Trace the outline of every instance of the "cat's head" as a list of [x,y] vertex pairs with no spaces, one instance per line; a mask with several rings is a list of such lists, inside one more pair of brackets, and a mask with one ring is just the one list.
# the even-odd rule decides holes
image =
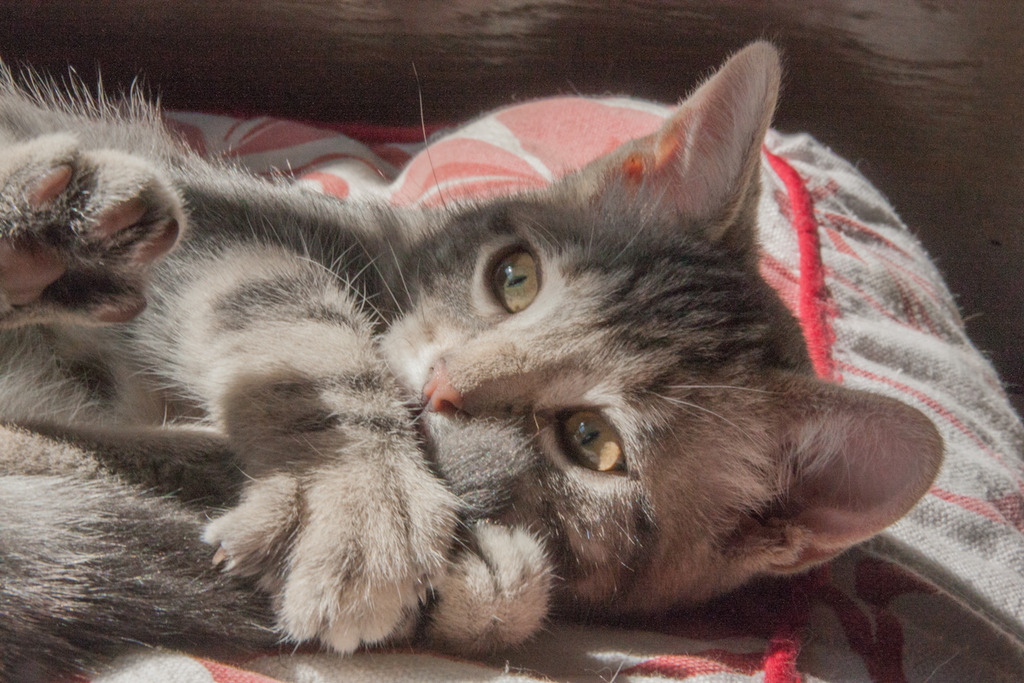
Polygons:
[[478,515],[530,527],[544,540],[564,582],[564,596],[581,605],[626,613],[706,598],[759,575],[795,572],[826,560],[899,519],[927,490],[941,462],[942,439],[923,414],[894,400],[833,386],[814,377],[798,325],[757,271],[755,233],[761,146],[778,95],[780,62],[773,47],[759,42],[734,57],[651,136],[633,141],[547,189],[446,212],[443,226],[418,243],[403,276],[415,302],[382,342],[391,366],[408,387],[428,397],[424,421],[440,470]]

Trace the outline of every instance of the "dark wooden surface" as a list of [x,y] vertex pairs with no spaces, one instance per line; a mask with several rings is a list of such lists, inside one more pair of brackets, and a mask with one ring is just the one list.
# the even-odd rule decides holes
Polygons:
[[994,361],[1020,408],[1024,397],[1024,276],[1024,7],[1015,0],[777,0],[773,1],[723,0],[609,2],[581,0],[403,1],[399,2],[214,0],[66,0],[55,2],[1,0],[0,7],[0,56],[60,74],[71,64],[89,82],[101,67],[106,85],[122,86],[141,74],[170,108],[279,114],[303,119],[419,123],[418,72],[427,122],[452,123],[508,101],[563,92],[623,93],[671,102],[685,94],[696,78],[753,37],[769,37],[785,50],[788,74],[776,126],[784,130],[807,130],[853,161],[886,193],[935,258],[959,301],[973,339]]

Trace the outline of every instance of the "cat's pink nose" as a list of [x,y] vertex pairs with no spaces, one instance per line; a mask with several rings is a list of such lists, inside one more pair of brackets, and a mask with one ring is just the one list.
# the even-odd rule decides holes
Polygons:
[[462,395],[451,384],[447,375],[447,371],[444,361],[439,359],[434,366],[430,378],[422,390],[426,409],[435,412],[453,412],[462,408],[463,400]]

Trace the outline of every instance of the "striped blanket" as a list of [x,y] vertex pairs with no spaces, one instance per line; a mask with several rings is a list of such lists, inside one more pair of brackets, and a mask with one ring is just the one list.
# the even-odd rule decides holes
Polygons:
[[[761,272],[800,319],[817,373],[832,381],[893,397],[919,408],[935,422],[946,441],[946,462],[931,492],[902,520],[876,538],[807,575],[753,586],[695,610],[673,613],[656,622],[615,629],[555,623],[524,649],[482,663],[413,650],[372,651],[345,657],[311,651],[270,653],[244,662],[214,662],[169,652],[142,651],[125,656],[95,682],[235,683],[369,681],[813,681],[1024,681],[1024,428],[1007,401],[994,370],[965,335],[958,311],[940,276],[883,196],[850,165],[811,137],[771,132],[764,145],[760,213]],[[571,98],[540,100],[496,111],[456,130],[436,132],[425,149],[420,131],[359,126],[324,128],[267,118],[243,119],[188,113],[169,113],[167,122],[204,154],[233,158],[260,174],[289,173],[311,189],[354,201],[372,197],[399,205],[426,206],[542,186],[624,142],[655,130],[671,109],[639,100]]]

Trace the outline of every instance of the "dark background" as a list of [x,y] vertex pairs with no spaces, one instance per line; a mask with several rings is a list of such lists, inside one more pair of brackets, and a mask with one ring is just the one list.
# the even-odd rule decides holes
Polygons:
[[807,130],[855,163],[891,200],[934,257],[958,299],[971,336],[996,364],[1019,411],[1024,407],[1024,268],[1024,7],[1015,0],[833,0],[555,1],[501,0],[335,1],[187,0],[63,0],[59,2],[0,0],[0,55],[11,64],[27,63],[54,74],[66,73],[69,63],[87,83],[95,80],[99,66],[107,89],[124,87],[140,75],[169,108],[239,113],[268,113],[308,120],[419,124],[421,89],[426,123],[454,123],[509,101],[566,92],[627,94],[671,102],[683,97],[696,79],[749,40],[768,36],[784,49],[788,73],[776,126],[783,130]]

